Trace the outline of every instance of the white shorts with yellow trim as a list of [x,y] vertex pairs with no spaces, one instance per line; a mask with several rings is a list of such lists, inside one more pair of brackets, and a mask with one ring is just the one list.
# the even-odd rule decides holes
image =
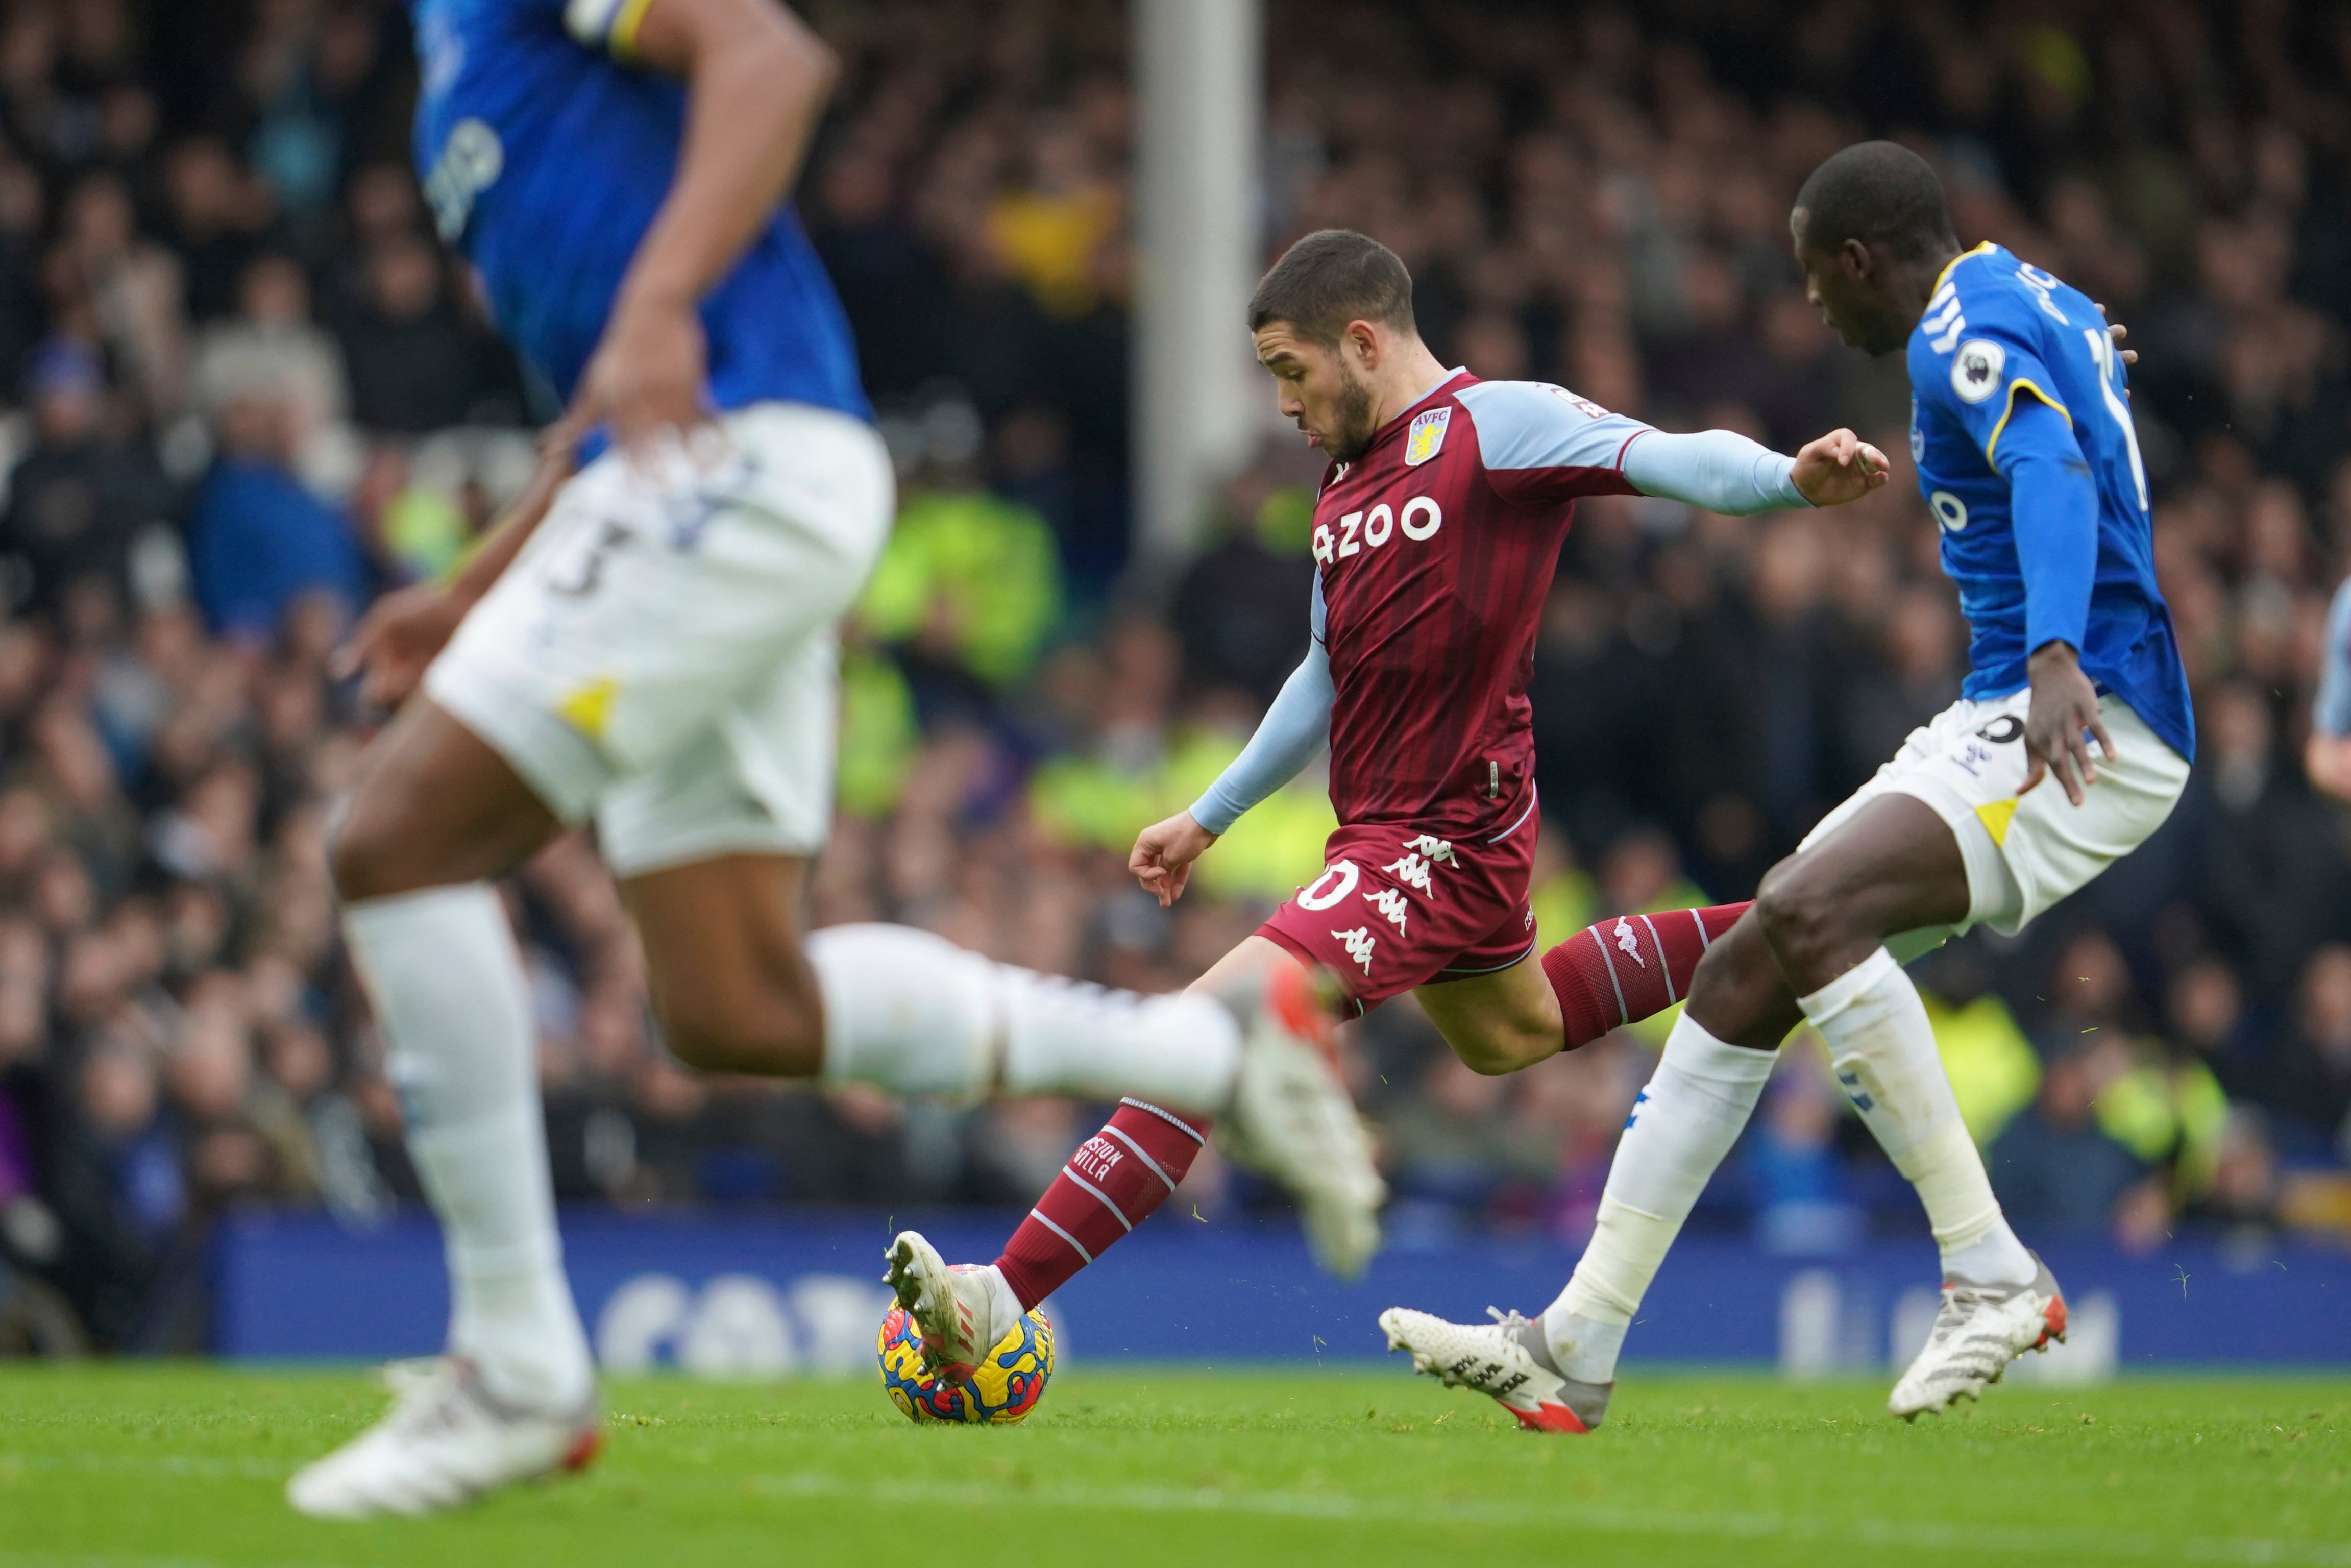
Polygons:
[[2149,838],[2168,818],[2185,787],[2190,766],[2118,698],[2109,694],[2101,699],[2101,716],[2119,755],[2097,761],[2097,780],[2074,808],[2053,776],[2019,797],[2031,760],[2022,738],[2031,693],[2023,690],[1981,701],[1962,699],[1910,735],[1894,758],[1806,835],[1799,853],[1837,830],[1873,798],[1890,793],[1907,794],[1925,802],[1950,825],[1963,852],[1970,891],[1970,913],[1959,926],[1910,935],[1888,945],[1907,959],[1979,923],[2011,936]]
[[768,402],[726,416],[715,440],[655,464],[608,452],[570,480],[520,556],[466,619],[425,676],[425,693],[499,752],[559,818],[571,823],[596,815],[605,858],[622,876],[735,852],[815,853],[831,822],[837,715],[837,626],[860,592],[889,534],[895,499],[892,467],[879,434],[861,420],[804,405]]

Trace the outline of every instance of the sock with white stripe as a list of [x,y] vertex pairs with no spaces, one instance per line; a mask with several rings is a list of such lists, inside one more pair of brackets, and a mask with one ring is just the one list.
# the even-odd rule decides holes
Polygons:
[[1674,1026],[1656,1070],[1635,1103],[1612,1163],[1593,1237],[1567,1287],[1543,1315],[1543,1329],[1555,1358],[1570,1379],[1595,1384],[1611,1382],[1625,1332],[1671,1244],[1721,1159],[1729,1153],[1748,1121],[1776,1063],[1776,1055],[1719,1041],[1685,1011]]
[[1131,1100],[1123,1103],[1109,1123],[1080,1147],[1009,1239],[994,1269],[1025,1310],[1034,1307],[1156,1209],[1186,1176],[1209,1130],[1208,1121]]
[[1566,1036],[1564,1050],[1572,1051],[1614,1030],[1655,1015],[1686,997],[1697,967],[1706,950],[1750,907],[1750,902],[1725,905],[1620,916],[1591,925],[1543,954],[1541,965],[1559,1000]]
[[2026,1285],[2035,1278],[2035,1264],[2004,1219],[1979,1154],[1964,1124],[1917,988],[1891,954],[1883,946],[1854,968],[1798,1002],[1826,1044],[1835,1077],[1892,1161],[1918,1193],[1940,1250],[1946,1276],[1984,1285]]

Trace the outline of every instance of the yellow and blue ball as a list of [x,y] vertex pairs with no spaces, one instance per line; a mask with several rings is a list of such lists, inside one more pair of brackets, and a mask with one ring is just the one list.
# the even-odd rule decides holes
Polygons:
[[877,1352],[882,1383],[891,1400],[907,1417],[919,1423],[1017,1425],[1036,1408],[1055,1367],[1054,1329],[1040,1311],[1031,1311],[982,1358],[970,1383],[962,1385],[927,1374],[923,1367],[919,1328],[904,1307],[893,1304],[879,1327]]

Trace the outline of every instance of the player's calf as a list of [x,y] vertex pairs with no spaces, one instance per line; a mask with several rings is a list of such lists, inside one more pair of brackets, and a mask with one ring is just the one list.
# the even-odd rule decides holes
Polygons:
[[1563,1049],[1572,1051],[1615,1029],[1647,1019],[1688,997],[1698,967],[1713,945],[1729,932],[1750,905],[1744,904],[1617,916],[1587,927],[1542,955],[1541,968],[1558,998],[1565,1037]]

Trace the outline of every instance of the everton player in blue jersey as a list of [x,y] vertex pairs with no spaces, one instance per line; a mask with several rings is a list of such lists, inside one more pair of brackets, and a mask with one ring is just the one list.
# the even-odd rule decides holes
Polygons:
[[2064,1334],[2065,1305],[2054,1279],[2007,1227],[1943,1072],[1922,1004],[1899,962],[1979,922],[2011,935],[2143,841],[2167,819],[2185,784],[2195,743],[2188,683],[2153,567],[2149,498],[2127,400],[2125,363],[2100,310],[2078,291],[1992,244],[1960,251],[1938,181],[1921,158],[1890,142],[1848,147],[1817,169],[1801,191],[1791,225],[1813,298],[1846,341],[1880,355],[1906,347],[1914,394],[1911,454],[1973,637],[1964,693],[1763,879],[1754,908],[1712,946],[1616,1153],[1593,1240],[1566,1291],[1540,1319],[1469,1327],[1395,1309],[1382,1322],[1422,1369],[1505,1398],[1553,1398],[1591,1427],[1605,1406],[1624,1333],[1677,1231],[1752,1112],[1782,1038],[1801,1020],[1813,1023],[1852,1103],[1920,1197],[1943,1258],[1944,1293],[1929,1341],[1891,1393],[1890,1411],[1907,1418],[1979,1394],[2015,1355]]
[[[800,936],[801,888],[831,820],[836,621],[854,601],[886,537],[893,505],[891,466],[861,392],[841,308],[784,199],[835,69],[829,50],[774,0],[410,0],[423,71],[414,152],[441,234],[477,268],[500,327],[569,402],[528,495],[456,580],[393,595],[360,626],[350,653],[375,700],[401,704],[341,816],[332,858],[349,946],[374,1005],[414,1165],[444,1230],[453,1300],[447,1356],[416,1370],[384,1421],[292,1479],[292,1503],[322,1516],[422,1511],[590,1458],[598,1434],[590,1355],[560,1264],[535,1082],[528,991],[493,879],[569,825],[592,818],[637,927],[668,1045],[691,1064],[716,1071],[863,1082],[906,1092],[1134,1095],[1222,1120],[1237,1152],[1298,1191],[1314,1235],[1363,1239],[1325,1262],[1358,1268],[1376,1239],[1381,1186],[1302,975],[1150,999],[1072,986],[982,959],[917,930],[868,925]],[[573,476],[571,454],[585,440],[597,455]]]

